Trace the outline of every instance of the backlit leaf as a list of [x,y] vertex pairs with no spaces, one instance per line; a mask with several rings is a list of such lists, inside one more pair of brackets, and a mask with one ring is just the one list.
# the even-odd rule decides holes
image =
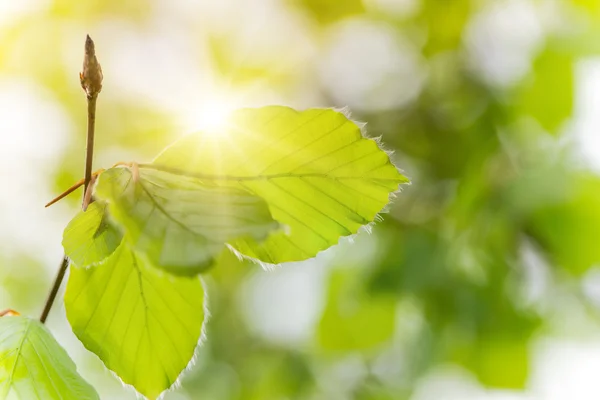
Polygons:
[[140,167],[138,180],[133,178],[130,168],[114,168],[102,173],[96,192],[97,196],[108,201],[111,215],[128,233],[127,237],[138,251],[144,252],[156,267],[181,275],[194,275],[212,265],[213,257],[220,252],[228,241],[242,237],[247,237],[260,241],[279,226],[272,218],[265,201],[243,189],[220,187],[202,182],[198,179]]
[[105,202],[96,201],[88,206],[85,212],[81,211],[70,221],[65,230],[63,236],[63,246],[66,254],[74,264],[80,267],[87,267],[102,261],[113,253],[122,240],[122,235],[114,225],[109,222]]
[[39,400],[84,400],[99,399],[98,395],[92,386],[87,383],[77,372],[75,365],[66,352],[56,341],[46,327],[36,320],[18,316],[0,317],[0,399]]
[[256,109],[241,109],[232,114],[228,124],[220,128],[187,136],[166,149],[152,164],[156,168],[177,171],[249,190],[267,201],[274,219],[289,227],[289,232],[272,232],[264,244],[252,239],[239,240],[234,245],[242,254],[270,263],[277,263],[301,260],[313,257],[320,251],[338,243],[340,237],[355,234],[362,227],[372,222],[388,203],[390,195],[398,189],[399,184],[408,182],[391,162],[387,153],[382,150],[377,141],[364,137],[359,126],[341,113],[331,109],[315,109],[299,112],[287,107],[270,106]]
[[173,385],[192,358],[200,337],[204,318],[204,292],[199,278],[173,277],[155,268],[142,256],[134,252],[124,240],[113,254],[103,262],[92,268],[71,268],[65,296],[65,306],[68,319],[76,335],[86,348],[94,353],[126,383],[134,386],[137,391],[149,398],[154,398]]

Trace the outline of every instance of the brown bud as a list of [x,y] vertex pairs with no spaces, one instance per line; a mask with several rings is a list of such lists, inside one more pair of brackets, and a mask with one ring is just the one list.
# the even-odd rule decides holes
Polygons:
[[103,76],[101,67],[96,57],[95,50],[95,46],[93,40],[87,34],[85,45],[85,53],[83,65],[83,70],[80,74],[81,85],[85,92],[88,98],[94,98],[99,94],[102,88],[102,84]]

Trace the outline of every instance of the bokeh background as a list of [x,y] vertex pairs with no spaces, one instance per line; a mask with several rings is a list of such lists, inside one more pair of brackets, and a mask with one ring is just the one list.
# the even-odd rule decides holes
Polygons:
[[[83,176],[86,106],[78,80],[86,34],[93,36],[106,79],[99,99],[95,166],[104,168],[118,161],[149,160],[173,139],[209,124],[226,111],[237,107],[282,104],[299,108],[348,106],[356,120],[365,121],[371,136],[381,136],[397,163],[414,182],[403,190],[371,234],[362,233],[311,260],[267,271],[227,256],[204,278],[209,287],[211,318],[193,368],[183,377],[181,387],[164,396],[169,400],[203,399],[516,400],[600,399],[600,47],[600,1],[591,0],[0,0],[0,308],[10,307],[38,317],[61,257],[61,232],[80,201],[78,194],[47,210],[44,203]],[[136,395],[105,370],[95,356],[86,352],[71,332],[60,300],[51,315],[48,325],[78,364],[80,372],[99,390],[103,399],[134,399]]]

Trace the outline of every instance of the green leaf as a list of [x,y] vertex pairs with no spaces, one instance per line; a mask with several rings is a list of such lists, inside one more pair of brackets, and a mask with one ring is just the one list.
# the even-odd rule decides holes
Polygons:
[[590,172],[569,176],[569,181],[560,192],[558,198],[549,197],[553,200],[543,204],[532,212],[528,226],[528,231],[531,235],[541,246],[548,256],[557,266],[565,269],[575,275],[581,276],[592,267],[600,263],[600,248],[598,244],[600,240],[600,232],[597,228],[600,224],[600,178]]
[[481,383],[490,388],[517,389],[523,389],[526,387],[530,364],[529,355],[529,342],[526,337],[494,337],[494,335],[488,335],[491,337],[485,337],[481,338],[477,341],[471,339],[470,345],[465,348],[465,352],[468,357],[466,360],[456,360],[473,371]]
[[398,189],[399,184],[409,182],[398,171],[376,141],[364,137],[359,126],[341,113],[330,109],[315,109],[299,112],[287,107],[271,106],[257,109],[241,109],[232,114],[228,124],[218,129],[194,134],[183,138],[165,150],[152,164],[155,168],[193,175],[222,184],[226,183],[248,190],[265,199],[271,210],[273,218],[289,228],[289,232],[272,232],[267,240],[261,243],[251,239],[239,240],[232,245],[244,255],[270,263],[277,263],[302,260],[313,257],[320,251],[338,243],[340,237],[355,234],[361,227],[373,222],[388,203],[390,195]]
[[392,338],[394,331],[397,299],[393,296],[388,294],[381,294],[371,295],[362,288],[362,277],[353,269],[335,270],[331,277],[327,302],[317,330],[318,340],[321,347],[328,350],[342,352],[372,349],[381,345]]
[[43,400],[76,400],[99,399],[98,395],[92,386],[87,383],[77,372],[75,365],[66,352],[56,341],[46,327],[36,320],[18,316],[0,317],[0,399]]
[[96,201],[88,206],[87,211],[81,211],[70,221],[65,230],[63,236],[63,245],[65,253],[76,266],[83,267],[87,267],[99,263],[112,254],[122,241],[122,235],[116,227],[109,222],[106,207],[106,203],[101,201]]
[[538,57],[534,64],[534,72],[525,83],[521,86],[515,102],[517,109],[517,117],[521,118],[525,114],[533,117],[548,131],[558,134],[561,127],[572,114],[575,94],[574,85],[575,77],[573,55],[547,50]]
[[126,383],[134,386],[137,391],[149,398],[154,398],[173,385],[192,358],[200,337],[204,318],[204,294],[200,278],[176,277],[163,273],[155,268],[142,256],[134,252],[124,240],[113,254],[103,262],[90,269],[71,268],[65,296],[65,306],[68,319],[76,335],[86,348],[94,353]]
[[213,263],[213,257],[222,251],[228,241],[246,236],[259,241],[263,240],[269,232],[280,227],[273,219],[265,202],[245,190],[215,186],[195,178],[139,167],[137,179],[133,179],[132,171],[128,168],[114,168],[102,173],[95,195],[108,201],[111,216],[128,231],[127,237],[137,250],[145,253],[156,267],[181,275],[193,275],[203,271]]

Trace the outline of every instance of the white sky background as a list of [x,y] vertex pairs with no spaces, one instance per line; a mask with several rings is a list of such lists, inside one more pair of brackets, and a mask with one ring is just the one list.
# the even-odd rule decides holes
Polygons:
[[[114,43],[109,53],[105,50],[101,59],[107,80],[107,93],[111,87],[124,96],[142,96],[148,101],[178,113],[182,128],[193,130],[199,123],[197,109],[205,109],[204,118],[216,112],[212,99],[233,108],[245,105],[294,102],[296,106],[320,105],[322,98],[313,85],[302,85],[291,96],[274,93],[263,87],[243,93],[230,93],[214,82],[208,55],[185,34],[186,27],[177,24],[182,15],[202,15],[207,30],[225,15],[234,15],[230,25],[218,28],[243,30],[246,43],[268,54],[286,53],[281,58],[304,64],[313,74],[303,79],[319,79],[327,92],[339,102],[361,111],[409,106],[419,93],[427,77],[417,48],[393,34],[386,26],[364,19],[354,19],[332,27],[326,34],[323,47],[317,48],[310,24],[274,0],[255,0],[242,7],[232,0],[199,2],[155,0],[156,19],[144,30],[113,21],[99,25],[93,35],[97,42]],[[49,275],[54,273],[61,253],[60,242],[62,227],[68,218],[68,210],[60,207],[45,211],[43,205],[53,194],[40,172],[54,167],[74,128],[66,113],[51,94],[30,82],[3,76],[0,70],[0,242],[5,253],[27,250],[47,266]],[[600,341],[544,338],[534,347],[532,372],[526,392],[488,391],[481,387],[468,372],[452,367],[444,367],[422,379],[412,400],[590,400],[600,398]],[[313,329],[322,306],[324,291],[325,267],[321,256],[315,263],[299,268],[293,266],[271,272],[261,272],[248,281],[242,293],[247,320],[262,322],[252,327],[257,334],[282,345],[296,346],[304,341]],[[548,25],[537,17],[528,1],[509,0],[507,8],[494,5],[476,17],[467,30],[465,45],[473,61],[473,70],[494,85],[503,86],[512,84],[528,71],[531,59],[541,42],[541,35]],[[592,59],[581,63],[577,70],[576,105],[573,124],[582,152],[592,167],[600,171],[600,59]],[[57,312],[52,327],[80,367],[82,374],[95,383],[104,398],[135,398],[130,391],[125,396],[109,373],[98,373],[98,361],[88,356],[70,332],[62,315]],[[0,1],[0,29],[28,12],[41,10],[48,2],[39,0]],[[418,0],[369,0],[367,6],[408,15],[419,7]],[[289,309],[296,309],[294,320],[285,318]],[[286,31],[285,40],[271,33]],[[172,399],[185,399],[184,395],[170,395]],[[199,59],[205,70],[198,68]],[[73,68],[79,68],[78,58]]]

